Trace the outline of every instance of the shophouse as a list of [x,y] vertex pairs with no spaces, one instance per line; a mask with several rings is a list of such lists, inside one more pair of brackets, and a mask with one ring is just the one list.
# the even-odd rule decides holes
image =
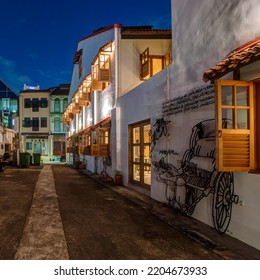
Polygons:
[[50,138],[49,134],[50,128],[50,89],[45,90],[35,89],[25,89],[20,92],[19,104],[20,108],[20,133],[22,145],[21,149],[23,152],[27,152],[31,154],[41,154],[44,158],[44,156],[49,157],[51,153],[50,150]]
[[[230,235],[260,250],[259,236],[260,232],[259,177],[259,142],[258,121],[260,63],[259,39],[260,33],[259,20],[260,8],[257,0],[242,1],[172,0],[172,18],[173,34],[172,63],[168,64],[167,54],[171,45],[170,39],[160,39],[156,42],[145,37],[157,32],[151,30],[147,32],[115,26],[111,29],[102,31],[80,42],[75,58],[75,64],[72,81],[76,81],[80,75],[86,77],[73,85],[70,102],[63,119],[70,127],[69,138],[71,145],[70,152],[80,150],[93,156],[79,156],[80,161],[85,159],[86,169],[97,173],[104,169],[110,174],[119,169],[123,175],[123,185],[144,193],[159,201],[167,202],[170,206],[215,228],[218,232]],[[163,67],[153,73],[151,67],[157,63],[151,60],[152,55],[164,57]],[[95,49],[100,49],[94,59],[88,58],[84,55],[93,52],[93,44],[97,42],[96,35],[101,39]],[[81,107],[77,97],[88,91],[87,99],[90,105]],[[81,72],[87,61],[92,66],[90,77]],[[93,87],[102,75],[103,84],[98,91],[94,91]],[[108,53],[109,41],[112,41],[112,53],[108,60],[104,58]],[[86,53],[83,45],[93,41],[90,50]],[[110,71],[102,72],[106,67],[104,61],[110,61]],[[138,32],[142,32],[141,48],[136,37]],[[167,31],[159,31],[160,35],[166,35]],[[106,146],[111,150],[105,156]],[[80,137],[83,130],[86,137]],[[112,79],[106,84],[108,77]]]
[[[124,95],[129,91],[150,78],[171,63],[171,30],[157,30],[152,28],[152,26],[136,26],[126,27],[116,24],[106,28],[102,28],[96,31],[79,41],[76,53],[73,60],[74,66],[71,84],[69,102],[63,118],[64,123],[68,125],[68,162],[75,165],[80,162],[87,166],[87,169],[93,172],[98,173],[105,171],[111,176],[115,170],[121,168],[117,161],[118,151],[116,151],[117,144],[116,131],[116,125],[111,125],[111,110],[116,107],[117,101],[119,97]],[[147,171],[150,167],[149,154],[149,145],[147,144],[146,149]],[[146,128],[147,143],[150,143],[148,133],[150,129],[150,124]],[[145,183],[150,184],[150,177]]]
[[66,156],[66,127],[62,121],[63,113],[67,107],[69,94],[70,84],[61,84],[60,86],[52,89],[50,95],[50,156],[51,160],[60,160],[61,158],[65,160]]
[[62,118],[63,112],[66,107],[68,102],[69,84],[62,84],[58,86],[44,90],[34,87],[30,87],[26,88],[20,92],[20,132],[22,145],[21,150],[32,154],[41,154],[43,161],[59,160],[62,155],[64,157],[66,148],[65,141],[66,128],[62,122]]
[[15,144],[16,142],[16,132],[18,132],[17,118],[18,114],[18,107],[19,95],[7,85],[2,81],[0,79],[0,137],[0,155],[6,154],[12,155],[12,154],[16,148]]

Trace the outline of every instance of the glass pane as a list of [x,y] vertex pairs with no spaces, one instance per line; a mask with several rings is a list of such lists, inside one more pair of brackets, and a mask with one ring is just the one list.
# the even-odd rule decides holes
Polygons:
[[145,145],[144,148],[144,163],[151,163],[150,152],[150,145]]
[[140,181],[140,166],[138,164],[134,164],[133,167],[133,179],[136,181]]
[[144,128],[144,143],[150,143],[151,142],[150,137],[150,131],[151,127],[149,123],[148,125],[145,125]]
[[139,143],[140,143],[140,127],[135,127],[137,128],[133,128],[133,142],[134,144]]
[[134,146],[133,149],[133,161],[136,162],[140,162],[140,146]]
[[233,109],[222,109],[222,128],[231,129],[235,128],[234,125],[234,116]]
[[237,125],[238,129],[249,129],[249,110],[238,109],[237,112]]
[[236,87],[237,97],[236,95],[237,100],[236,101],[238,106],[249,106],[248,97],[248,86],[238,86]]
[[151,185],[151,167],[149,166],[145,166],[144,169],[144,183],[150,185]]
[[153,58],[152,60],[153,68],[153,72],[152,74],[154,75],[161,71],[163,68],[163,60],[160,58]]
[[234,87],[232,86],[222,86],[222,105],[234,105],[233,102],[233,97]]

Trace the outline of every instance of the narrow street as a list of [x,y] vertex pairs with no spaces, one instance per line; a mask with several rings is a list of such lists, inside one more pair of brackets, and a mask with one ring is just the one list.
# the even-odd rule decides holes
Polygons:
[[[63,259],[80,260],[144,259],[178,259],[182,260],[197,259],[260,259],[260,252],[238,241],[226,236],[220,237],[210,228],[206,229],[212,234],[212,240],[208,240],[208,246],[177,229],[176,225],[182,220],[184,224],[194,223],[193,219],[182,217],[176,218],[172,224],[161,218],[172,215],[170,209],[155,201],[150,204],[144,203],[145,199],[123,187],[107,186],[91,177],[65,165],[46,165],[27,169],[9,168],[0,174],[0,259],[47,260]],[[158,212],[165,211],[163,215]],[[232,247],[238,250],[232,251]],[[224,247],[223,242],[227,242]],[[214,235],[216,238],[213,243]]]

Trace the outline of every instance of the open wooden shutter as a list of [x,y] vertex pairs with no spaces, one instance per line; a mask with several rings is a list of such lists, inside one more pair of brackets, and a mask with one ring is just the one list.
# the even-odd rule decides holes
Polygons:
[[149,48],[147,48],[144,52],[140,54],[140,66],[141,64],[140,78],[142,79],[146,78],[149,74],[150,73],[149,68]]
[[172,63],[172,53],[171,52],[167,53],[164,57],[164,68],[168,66]]
[[110,59],[110,55],[106,54],[100,54],[99,57],[99,65],[98,76],[98,80],[102,82],[110,82],[110,64],[111,66]]
[[98,72],[99,68],[98,64],[94,64],[96,65],[92,65],[92,73],[91,71],[92,78],[92,82],[91,87],[92,85],[92,90],[98,91],[102,91],[103,87],[103,86],[102,82],[98,80]]
[[249,171],[255,168],[254,152],[255,148],[254,137],[255,137],[254,130],[254,98],[253,83],[249,82],[237,81],[219,80],[215,83],[216,91],[216,126],[217,131],[216,135],[217,145],[217,167],[218,171]]

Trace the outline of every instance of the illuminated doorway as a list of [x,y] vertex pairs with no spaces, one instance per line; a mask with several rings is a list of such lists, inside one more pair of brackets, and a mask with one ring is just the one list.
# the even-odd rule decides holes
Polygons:
[[151,183],[151,158],[150,156],[151,138],[150,134],[151,130],[150,120],[138,123],[129,126],[129,133],[130,137],[129,146],[129,172],[130,176],[129,180],[133,183],[141,186],[150,187]]

